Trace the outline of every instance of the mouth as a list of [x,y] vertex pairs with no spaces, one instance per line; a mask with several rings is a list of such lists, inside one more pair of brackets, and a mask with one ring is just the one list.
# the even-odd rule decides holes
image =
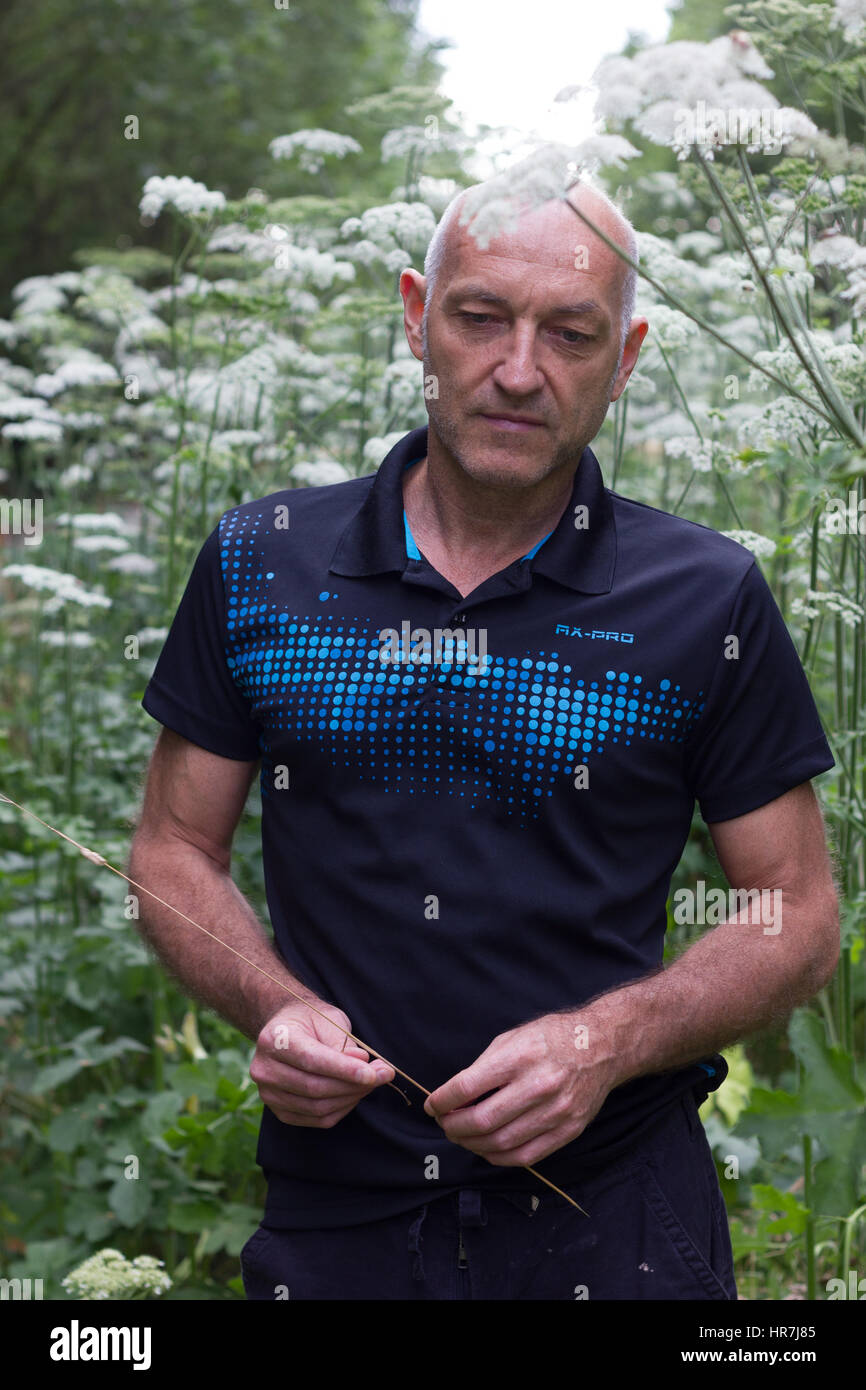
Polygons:
[[486,420],[493,428],[513,432],[528,431],[544,427],[544,423],[531,417],[508,414],[480,413],[482,418]]

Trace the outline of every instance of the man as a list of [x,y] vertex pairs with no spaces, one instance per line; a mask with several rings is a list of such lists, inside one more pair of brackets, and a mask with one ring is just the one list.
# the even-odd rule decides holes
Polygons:
[[[428,393],[429,428],[410,431],[371,477],[279,494],[229,510],[203,547],[143,704],[162,723],[130,869],[275,977],[270,981],[155,906],[145,911],[145,933],[185,986],[257,1041],[251,1072],[265,1104],[257,1158],[269,1180],[265,1219],[241,1253],[247,1296],[260,1299],[735,1299],[725,1208],[697,1107],[727,1072],[717,1049],[780,1018],[827,983],[838,957],[837,909],[821,816],[808,779],[834,765],[803,672],[778,610],[750,553],[717,533],[609,493],[589,445],[631,374],[649,323],[633,316],[634,274],[580,213],[634,257],[633,232],[603,195],[581,183],[480,247],[460,220],[461,200],[445,212],[422,274],[406,269],[400,280],[409,345],[439,389]],[[729,882],[749,901],[662,970],[667,897],[697,799]],[[229,876],[231,840],[258,760],[261,764],[263,861],[276,953]],[[528,1164],[558,1186],[581,1211],[525,1170]],[[349,1030],[394,1067],[347,1039]]]

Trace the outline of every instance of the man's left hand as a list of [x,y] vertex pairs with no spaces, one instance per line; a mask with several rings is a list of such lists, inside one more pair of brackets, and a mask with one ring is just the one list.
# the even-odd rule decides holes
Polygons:
[[448,1138],[498,1166],[518,1166],[537,1163],[577,1137],[596,1115],[610,1090],[618,1083],[614,1062],[593,1039],[589,1015],[585,1012],[548,1014],[498,1036],[470,1067],[460,1072],[433,1092],[424,1105],[425,1111],[437,1119]]

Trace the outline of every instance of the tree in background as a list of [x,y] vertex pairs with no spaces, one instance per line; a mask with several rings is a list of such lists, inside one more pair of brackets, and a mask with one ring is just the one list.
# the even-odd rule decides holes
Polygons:
[[[350,133],[365,147],[359,162],[331,174],[336,192],[365,181],[374,197],[388,195],[392,180],[380,161],[377,142],[364,140],[369,122],[343,114],[350,103],[396,86],[436,87],[440,69],[434,53],[443,45],[419,41],[415,29],[418,0],[290,0],[287,8],[276,8],[276,0],[229,0],[218,6],[194,0],[88,0],[71,10],[59,0],[8,0],[0,20],[0,187],[0,296],[23,277],[71,264],[75,249],[92,243],[126,246],[142,234],[135,206],[146,178],[166,171],[194,178],[235,198],[274,176],[267,144],[285,131],[320,127]],[[303,171],[289,162],[282,166],[278,191],[289,196],[305,186]]]

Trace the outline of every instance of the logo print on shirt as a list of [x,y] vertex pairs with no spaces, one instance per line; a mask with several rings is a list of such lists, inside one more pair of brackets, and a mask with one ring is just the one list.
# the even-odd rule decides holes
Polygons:
[[459,798],[475,806],[493,798],[509,816],[537,819],[544,800],[572,779],[574,767],[615,744],[681,743],[703,708],[702,691],[693,699],[668,677],[650,687],[642,674],[610,669],[598,680],[581,677],[557,651],[504,657],[489,653],[484,675],[457,663],[397,665],[380,661],[380,622],[346,616],[292,614],[270,600],[261,567],[250,558],[250,545],[240,545],[238,517],[225,522],[221,540],[226,593],[226,655],[231,674],[267,732],[261,788],[268,795],[264,761],[279,748],[279,761],[288,761],[293,741],[318,748],[330,765],[389,794]]

